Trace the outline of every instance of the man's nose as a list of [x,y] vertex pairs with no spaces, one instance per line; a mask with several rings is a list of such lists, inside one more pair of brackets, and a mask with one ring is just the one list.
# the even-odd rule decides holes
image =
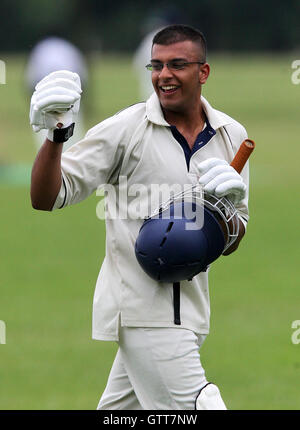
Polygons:
[[162,78],[166,78],[174,76],[172,74],[172,73],[168,67],[167,64],[164,64],[162,69],[159,74],[159,77]]

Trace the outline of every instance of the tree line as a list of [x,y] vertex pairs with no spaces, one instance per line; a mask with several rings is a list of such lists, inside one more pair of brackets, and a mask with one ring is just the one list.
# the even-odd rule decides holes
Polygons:
[[101,50],[107,52],[129,52],[135,49],[146,32],[151,30],[161,23],[183,23],[195,26],[203,32],[207,38],[209,51],[278,51],[295,50],[300,47],[300,0],[289,0],[285,2],[281,0],[171,0],[92,0],[1,0],[0,52],[17,51],[29,51],[38,40],[49,35],[63,36],[79,46],[84,51]]

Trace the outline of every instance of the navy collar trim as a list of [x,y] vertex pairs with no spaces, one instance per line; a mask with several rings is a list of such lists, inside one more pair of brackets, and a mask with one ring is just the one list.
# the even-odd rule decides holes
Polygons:
[[192,150],[189,146],[185,138],[179,131],[175,126],[171,125],[170,128],[174,138],[178,141],[182,148],[184,152],[188,170],[189,168],[190,160],[193,154],[208,143],[217,132],[212,128],[206,117],[206,125],[205,129],[200,132],[197,137],[195,141]]

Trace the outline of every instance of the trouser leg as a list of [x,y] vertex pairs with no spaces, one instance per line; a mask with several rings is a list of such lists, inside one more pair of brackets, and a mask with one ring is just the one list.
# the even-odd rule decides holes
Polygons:
[[118,350],[113,364],[110,372],[106,387],[102,395],[97,408],[99,410],[138,410],[142,409],[142,408],[136,396],[132,386],[130,382],[122,360],[120,350]]
[[[202,387],[207,384],[205,373],[200,361],[198,336],[190,330],[174,328],[141,328],[123,327],[121,330],[119,343],[123,364],[134,392],[143,409],[152,410],[195,410],[195,401]],[[200,343],[204,340],[202,336]]]

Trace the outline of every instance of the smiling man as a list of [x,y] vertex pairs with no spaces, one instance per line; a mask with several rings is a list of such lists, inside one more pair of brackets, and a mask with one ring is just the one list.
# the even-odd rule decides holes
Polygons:
[[210,69],[209,65],[206,61],[206,47],[204,36],[200,33],[190,31],[190,39],[184,40],[184,36],[173,32],[172,27],[157,34],[153,39],[152,56],[151,64],[148,65],[149,70],[152,70],[152,80],[153,86],[158,97],[166,119],[168,123],[175,125],[182,133],[188,137],[189,146],[192,148],[196,137],[203,128],[205,121],[205,115],[200,98],[201,94],[202,86],[206,81],[209,75]]
[[[212,108],[202,94],[202,87],[209,76],[210,68],[206,60],[206,44],[202,33],[190,26],[174,25],[161,30],[154,38],[150,63],[146,66],[151,73],[154,92],[148,100],[125,109],[90,129],[84,138],[62,154],[62,145],[73,133],[75,114],[78,110],[81,91],[79,77],[72,72],[59,71],[49,75],[37,85],[31,101],[30,120],[34,129],[48,128],[47,138],[36,158],[32,171],[31,197],[33,208],[52,211],[82,201],[102,185],[109,184],[116,191],[107,197],[108,214],[116,201],[114,197],[124,193],[122,178],[126,178],[128,190],[140,185],[149,190],[158,188],[152,185],[175,186],[200,182],[206,191],[217,197],[226,196],[235,205],[240,225],[239,234],[227,254],[235,250],[243,236],[248,219],[248,163],[239,176],[229,165],[243,140],[247,137],[244,127],[227,115]],[[119,347],[104,391],[98,404],[98,409],[145,409],[149,410],[186,409],[226,409],[217,386],[208,382],[200,360],[199,349],[209,332],[210,307],[208,281],[208,268],[191,279],[183,281],[178,292],[171,283],[161,283],[149,277],[138,264],[135,254],[135,243],[151,204],[148,193],[140,197],[140,207],[147,208],[143,217],[137,218],[132,207],[137,195],[127,191],[128,216],[106,218],[106,254],[97,281],[93,304],[93,338],[98,340],[117,341]]]
[[[180,42],[176,42],[170,45],[162,45],[158,43],[154,43],[152,50],[152,58],[151,63],[148,67],[152,72],[152,80],[153,86],[159,98],[162,107],[167,118],[171,121],[174,114],[181,116],[187,117],[191,115],[196,116],[199,121],[199,115],[203,120],[203,114],[200,101],[201,89],[208,77],[210,68],[204,59],[204,54],[198,44],[188,40]],[[196,112],[193,111],[196,107]]]

